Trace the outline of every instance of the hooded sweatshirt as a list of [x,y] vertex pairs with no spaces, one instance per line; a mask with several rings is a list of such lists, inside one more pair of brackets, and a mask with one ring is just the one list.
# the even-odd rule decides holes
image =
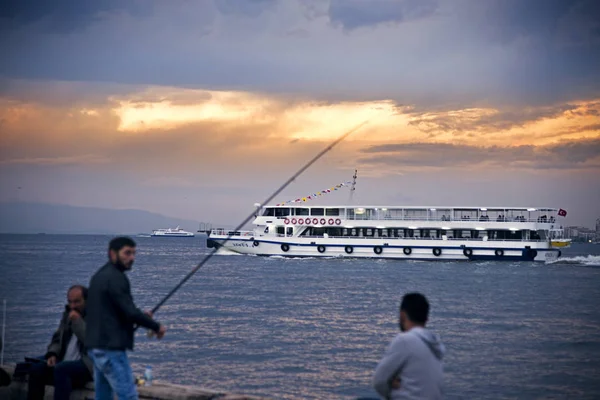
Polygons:
[[[443,368],[442,359],[446,349],[436,334],[424,328],[416,327],[409,331],[400,333],[394,338],[386,350],[384,356],[377,366],[373,378],[373,385],[375,389],[383,398],[395,400],[422,399],[443,399]],[[391,384],[395,377],[400,380],[400,389],[392,389]]]

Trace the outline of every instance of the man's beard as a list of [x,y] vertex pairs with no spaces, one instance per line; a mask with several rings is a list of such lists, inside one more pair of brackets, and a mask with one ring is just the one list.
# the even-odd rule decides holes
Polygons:
[[128,263],[127,264],[122,261],[120,257],[117,256],[117,265],[122,268],[125,269],[131,269],[134,262],[134,260],[132,260]]

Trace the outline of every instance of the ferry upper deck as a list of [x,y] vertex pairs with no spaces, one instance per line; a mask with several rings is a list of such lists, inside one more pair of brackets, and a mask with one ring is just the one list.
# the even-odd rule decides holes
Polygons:
[[285,219],[306,217],[331,218],[349,221],[358,220],[385,221],[444,221],[451,222],[455,221],[468,222],[521,222],[554,224],[560,209],[552,208],[512,207],[429,207],[367,206],[306,206],[263,206],[256,217],[273,217],[277,219]]

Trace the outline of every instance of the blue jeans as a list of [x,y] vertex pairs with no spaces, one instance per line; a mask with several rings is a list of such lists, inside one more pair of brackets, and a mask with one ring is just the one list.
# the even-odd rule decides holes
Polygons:
[[118,400],[138,400],[138,395],[133,374],[125,351],[95,349],[91,349],[88,353],[92,359],[94,366],[95,396],[95,400],[113,400],[113,394],[117,394]]
[[66,361],[58,362],[55,367],[48,367],[45,361],[32,365],[29,373],[28,394],[28,400],[43,400],[46,385],[54,385],[54,400],[69,400],[73,388],[82,388],[87,382],[91,381],[91,377],[86,365],[80,360],[78,361]]

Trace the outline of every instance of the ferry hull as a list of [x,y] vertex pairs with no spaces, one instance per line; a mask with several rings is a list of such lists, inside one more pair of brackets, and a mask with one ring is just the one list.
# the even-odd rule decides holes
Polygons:
[[265,256],[302,257],[336,257],[390,259],[421,260],[453,261],[528,261],[553,262],[561,256],[561,249],[551,248],[544,242],[478,242],[431,240],[424,241],[406,240],[375,240],[359,239],[342,243],[329,239],[301,241],[294,237],[287,240],[276,240],[256,238],[235,237],[226,240],[226,236],[210,236],[207,241],[207,247],[221,247],[237,253]]

